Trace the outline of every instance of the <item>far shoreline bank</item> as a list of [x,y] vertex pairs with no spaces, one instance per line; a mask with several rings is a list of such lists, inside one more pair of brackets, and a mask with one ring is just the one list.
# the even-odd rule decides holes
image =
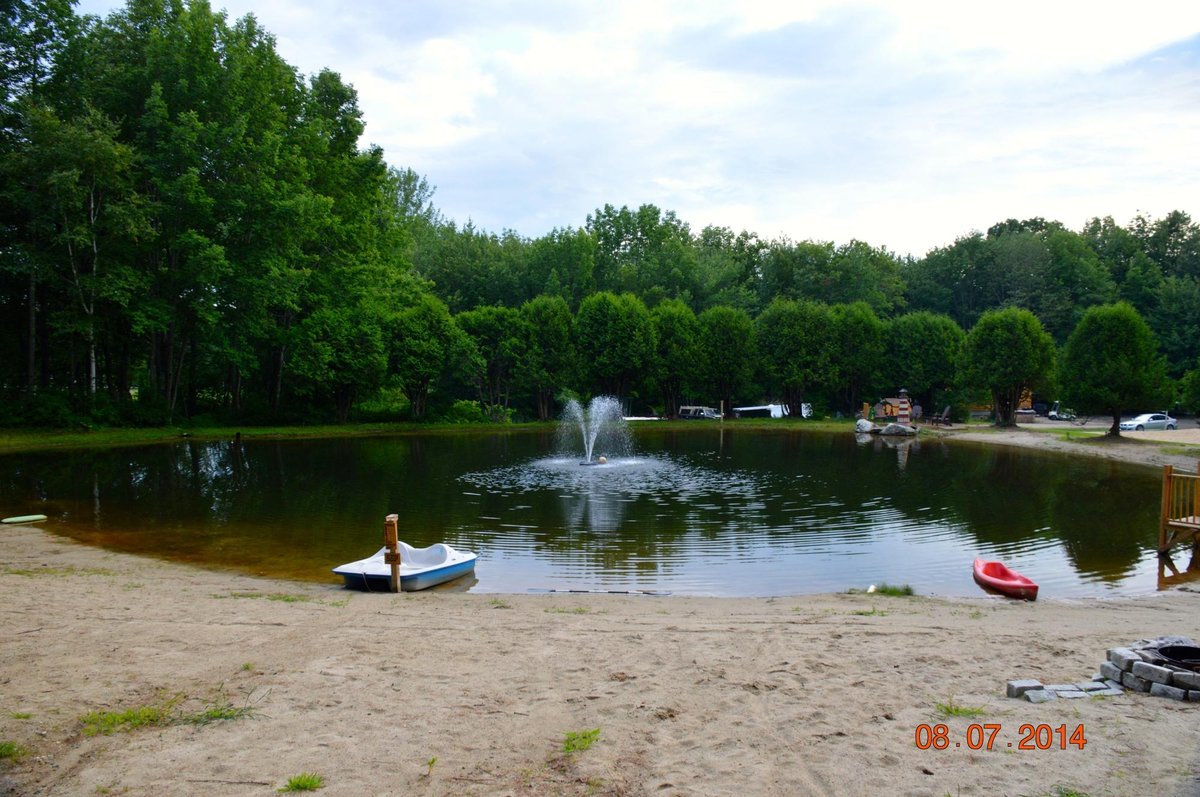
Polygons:
[[[425,434],[520,434],[556,430],[558,420],[515,423],[471,424],[402,422],[335,424],[307,426],[254,426],[115,428],[80,431],[45,429],[11,429],[0,431],[0,455],[36,453],[178,443],[183,441],[212,442],[403,436]],[[1200,428],[1163,432],[1123,433],[1119,439],[1108,438],[1101,427],[1090,429],[1040,419],[1035,423],[1002,428],[989,424],[959,424],[946,427],[917,424],[920,431],[914,441],[931,440],[960,441],[1030,449],[1118,461],[1138,466],[1159,468],[1167,464],[1194,472],[1200,465]],[[802,432],[853,433],[853,420],[738,419],[729,421],[651,420],[630,422],[636,433],[649,428],[673,431],[700,431],[705,429],[752,430],[791,433]],[[1081,439],[1070,440],[1072,433]]]

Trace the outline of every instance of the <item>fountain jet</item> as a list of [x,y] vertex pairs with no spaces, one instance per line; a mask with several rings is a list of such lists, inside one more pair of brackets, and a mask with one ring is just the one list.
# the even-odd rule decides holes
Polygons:
[[592,399],[585,410],[578,401],[572,399],[567,403],[560,425],[560,443],[563,448],[573,448],[572,440],[577,432],[582,442],[584,459],[580,464],[585,465],[601,464],[594,458],[597,442],[601,445],[600,451],[607,455],[626,454],[629,447],[629,431],[623,418],[621,403],[615,396],[597,396]]

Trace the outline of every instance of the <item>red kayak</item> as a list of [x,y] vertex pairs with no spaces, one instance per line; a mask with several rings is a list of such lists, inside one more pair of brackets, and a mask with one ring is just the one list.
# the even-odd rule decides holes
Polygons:
[[1038,585],[1027,577],[1011,570],[999,561],[987,561],[976,557],[973,566],[974,579],[977,583],[988,589],[994,590],[1010,597],[1028,600],[1035,600],[1038,592]]

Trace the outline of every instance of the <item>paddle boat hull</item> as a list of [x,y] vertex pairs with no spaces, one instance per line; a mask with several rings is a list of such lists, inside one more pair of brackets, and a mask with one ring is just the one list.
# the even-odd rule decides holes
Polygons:
[[47,520],[47,516],[42,514],[33,514],[35,515],[17,516],[1,519],[0,523],[9,524],[18,524],[38,522]]
[[[424,548],[415,548],[399,541],[398,547],[401,554],[400,587],[402,591],[420,591],[468,575],[474,571],[477,556],[473,552],[457,550],[448,545],[440,543]],[[386,548],[381,548],[377,553],[369,557],[334,568],[333,572],[343,577],[346,588],[370,591],[390,591],[391,568],[385,561]]]
[[1010,597],[1027,600],[1036,600],[1038,592],[1038,585],[1026,576],[1011,570],[1000,562],[984,560],[980,558],[975,558],[973,565],[974,580],[984,588],[995,591]]

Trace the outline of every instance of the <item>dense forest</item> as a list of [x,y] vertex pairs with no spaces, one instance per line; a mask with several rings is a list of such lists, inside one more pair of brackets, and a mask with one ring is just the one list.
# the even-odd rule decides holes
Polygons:
[[1090,365],[1064,384],[1056,362],[1086,363],[1080,325],[1096,308],[1121,308],[1118,324],[1144,325],[1156,371],[1134,399],[1200,404],[1195,356],[1200,337],[1200,227],[1182,210],[1120,226],[1110,217],[1094,218],[1077,230],[1041,218],[1003,221],[914,258],[860,241],[767,239],[715,225],[695,232],[671,211],[649,205],[596,208],[580,225],[529,239],[516,231],[490,232],[443,217],[434,204],[434,187],[414,170],[389,164],[379,148],[361,146],[366,125],[354,89],[332,70],[304,76],[278,56],[273,37],[250,16],[232,22],[201,0],[134,0],[106,19],[76,15],[73,0],[18,0],[7,4],[0,34],[0,314],[0,398],[4,423],[21,425],[307,422],[372,418],[461,420],[553,417],[564,396],[612,393],[628,399],[632,410],[673,415],[679,405],[777,401],[845,412],[903,386],[928,406],[1007,400],[987,378],[1000,370],[982,357],[1018,356],[1004,329],[1035,342],[1020,358],[1037,366],[1017,386],[1079,395]]

